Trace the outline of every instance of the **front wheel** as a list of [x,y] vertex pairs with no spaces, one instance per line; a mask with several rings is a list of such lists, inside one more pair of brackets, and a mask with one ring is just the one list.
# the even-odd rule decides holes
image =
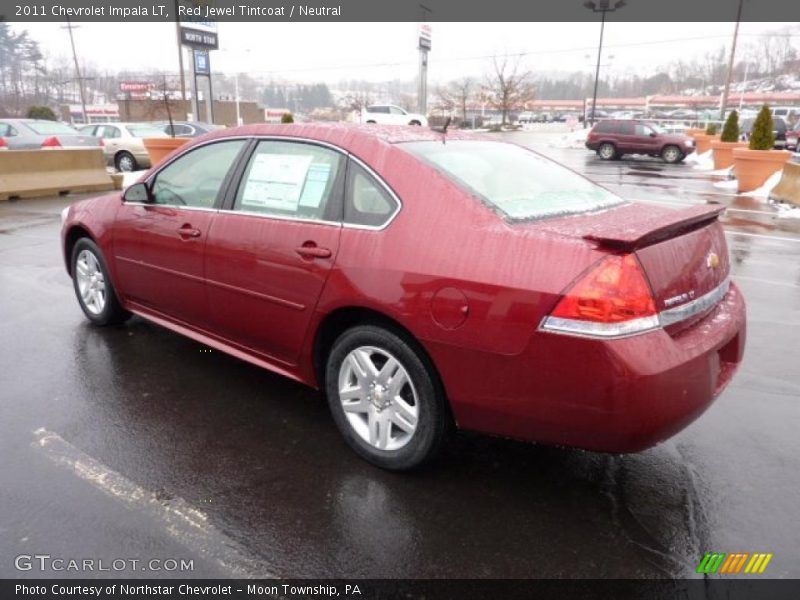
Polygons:
[[92,323],[102,326],[124,322],[131,314],[124,310],[119,302],[108,274],[108,270],[99,248],[93,241],[87,238],[81,238],[74,246],[71,257],[71,270],[75,293],[81,308],[86,316]]
[[667,163],[674,164],[680,162],[684,157],[678,146],[671,145],[664,148],[661,155],[663,160]]
[[410,121],[409,125],[414,126],[421,126],[421,122],[417,120],[413,120],[411,121]]
[[369,324],[349,329],[337,339],[328,358],[326,370],[326,394],[334,421],[348,444],[359,455],[376,466],[392,470],[406,470],[417,466],[433,457],[442,445],[450,424],[445,398],[432,367],[413,343],[386,329]]

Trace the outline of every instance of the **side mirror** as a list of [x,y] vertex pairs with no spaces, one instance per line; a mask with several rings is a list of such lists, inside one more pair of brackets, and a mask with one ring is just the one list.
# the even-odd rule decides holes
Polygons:
[[123,199],[125,202],[146,203],[153,203],[154,198],[150,189],[146,183],[140,182],[141,183],[136,183],[127,188],[123,195]]

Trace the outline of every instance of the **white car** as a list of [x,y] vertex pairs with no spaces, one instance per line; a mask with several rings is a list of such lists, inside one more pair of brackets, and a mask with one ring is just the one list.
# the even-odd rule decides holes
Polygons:
[[401,125],[428,126],[428,122],[426,117],[422,115],[408,112],[400,107],[392,105],[372,105],[367,107],[362,111],[361,120],[364,123],[386,124],[393,125]]

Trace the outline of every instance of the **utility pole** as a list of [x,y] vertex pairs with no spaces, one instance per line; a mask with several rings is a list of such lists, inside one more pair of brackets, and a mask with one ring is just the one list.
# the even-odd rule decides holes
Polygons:
[[72,25],[68,17],[67,16],[66,23],[67,21],[66,29],[68,30],[70,39],[72,52],[74,61],[78,86],[82,109],[83,120],[84,124],[88,124],[88,119],[85,96],[83,84],[83,78],[80,71],[79,63],[74,42],[73,29],[76,27]]
[[735,53],[737,43],[739,26],[743,7],[743,0],[739,0],[737,12],[737,16],[734,31],[731,50],[730,54],[726,81],[720,103],[720,120],[725,120],[725,112],[727,104],[734,63]]

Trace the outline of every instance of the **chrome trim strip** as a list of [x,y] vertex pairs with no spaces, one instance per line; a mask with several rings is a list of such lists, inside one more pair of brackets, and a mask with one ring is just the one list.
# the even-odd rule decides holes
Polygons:
[[707,311],[723,299],[729,290],[730,284],[730,278],[726,278],[721,284],[706,294],[687,303],[679,306],[661,311],[659,315],[661,326],[665,327],[685,320]]
[[602,338],[606,339],[624,337],[646,332],[659,328],[659,320],[657,315],[615,323],[601,323],[576,319],[567,319],[558,317],[548,316],[543,320],[540,329],[549,332]]
[[330,221],[315,219],[276,215],[252,211],[230,210],[222,209],[218,211],[221,214],[234,216],[239,215],[243,216],[294,222],[315,224],[320,225],[325,225],[340,228],[343,226],[341,222],[337,221]]
[[607,339],[625,337],[647,332],[659,328],[667,327],[703,313],[711,309],[723,299],[730,289],[730,278],[728,277],[718,286],[702,296],[680,306],[664,310],[656,315],[615,323],[601,323],[547,316],[541,322],[539,330],[562,334],[593,337]]
[[[192,146],[190,151],[214,143],[237,140],[249,140],[253,139],[307,143],[328,148],[354,160],[372,176],[397,203],[397,208],[382,226],[372,226],[349,224],[344,222],[304,219],[230,210],[213,210],[227,214],[231,213],[245,214],[265,218],[274,218],[282,220],[337,225],[345,228],[378,231],[386,229],[393,221],[402,209],[403,204],[399,197],[385,181],[368,165],[358,157],[340,147],[324,141],[294,136],[266,135],[246,135],[217,137]],[[165,168],[186,153],[181,153],[173,158],[167,163],[160,164],[158,170],[151,170],[143,182],[149,184]],[[154,204],[125,202],[125,204],[134,205],[152,206]],[[178,208],[193,208],[178,206]],[[172,205],[159,205],[163,206],[174,206]]]
[[140,206],[148,208],[163,208],[187,210],[192,211],[217,213],[221,210],[214,208],[197,207],[182,205],[164,204],[154,203],[128,202],[122,201],[127,206]]

